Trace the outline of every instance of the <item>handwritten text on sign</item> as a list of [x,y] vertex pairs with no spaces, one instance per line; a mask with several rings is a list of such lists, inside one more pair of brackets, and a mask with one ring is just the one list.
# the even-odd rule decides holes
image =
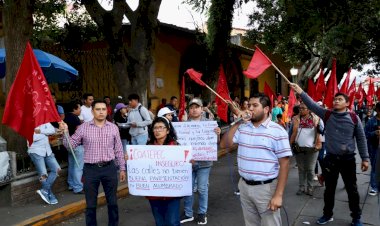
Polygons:
[[189,161],[191,158],[191,147],[187,146],[170,146],[152,145],[148,146],[142,145],[128,145],[127,148],[129,160],[127,162],[129,191],[132,195],[145,196],[175,197],[188,196],[192,194],[192,167]]
[[214,130],[218,125],[217,125],[216,121],[200,121],[196,122],[173,122],[173,126],[177,134],[178,142],[182,145],[188,145],[192,146],[192,159],[200,161],[217,161],[217,136]]

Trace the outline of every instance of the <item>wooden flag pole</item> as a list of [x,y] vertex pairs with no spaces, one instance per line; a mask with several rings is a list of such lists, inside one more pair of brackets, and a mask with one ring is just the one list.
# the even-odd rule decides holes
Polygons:
[[288,84],[292,84],[291,83],[288,79],[279,69],[279,67],[278,69],[272,61],[272,65],[276,70]]

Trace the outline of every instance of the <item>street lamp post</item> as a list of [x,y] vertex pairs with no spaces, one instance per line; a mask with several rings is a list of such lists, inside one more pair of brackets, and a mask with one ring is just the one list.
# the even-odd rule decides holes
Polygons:
[[295,83],[296,83],[298,79],[297,78],[298,73],[298,69],[293,66],[290,70],[290,73],[292,77],[292,82]]

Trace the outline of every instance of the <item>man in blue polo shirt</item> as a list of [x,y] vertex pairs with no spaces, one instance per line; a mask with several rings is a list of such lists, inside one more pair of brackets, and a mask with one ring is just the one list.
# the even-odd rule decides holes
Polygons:
[[261,225],[265,225],[278,226],[282,225],[280,211],[282,204],[284,190],[287,180],[289,168],[289,157],[292,155],[287,132],[278,124],[272,121],[270,117],[270,109],[271,103],[268,96],[261,94],[257,94],[249,99],[248,108],[247,112],[242,112],[235,108],[230,103],[229,105],[234,114],[238,115],[244,119],[230,128],[229,132],[224,135],[220,145],[222,148],[229,147],[234,143],[238,143],[238,167],[241,178],[239,182],[240,198],[246,226]]

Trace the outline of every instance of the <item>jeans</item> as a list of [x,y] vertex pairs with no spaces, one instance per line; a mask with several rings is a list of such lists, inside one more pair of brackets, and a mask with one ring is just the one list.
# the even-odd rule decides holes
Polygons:
[[118,180],[117,173],[117,168],[114,162],[108,165],[103,167],[99,167],[95,165],[89,164],[84,164],[83,174],[84,178],[84,187],[86,203],[87,206],[85,215],[86,217],[86,226],[97,226],[96,214],[97,202],[98,191],[100,183],[101,183],[106,197],[108,210],[108,226],[114,226],[118,225],[119,217],[118,212],[117,197],[116,193],[117,193]]
[[73,156],[71,151],[69,149],[68,158],[68,179],[67,181],[70,188],[72,188],[75,193],[81,192],[83,189],[82,177],[83,173],[84,157],[84,150],[83,146],[79,146],[74,149],[74,153],[79,165],[79,167],[76,163]]
[[370,179],[370,185],[373,190],[378,191],[378,188],[376,180],[376,171],[377,153],[378,148],[372,148],[374,149],[369,149],[369,154],[371,166]]
[[132,136],[131,139],[131,144],[134,145],[146,145],[148,140],[148,133],[144,134],[141,134],[136,136]]
[[174,199],[160,200],[149,200],[152,212],[155,219],[156,225],[157,226],[180,226],[180,216],[179,212],[180,202],[180,198],[172,198]]
[[125,155],[126,149],[126,145],[128,145],[129,144],[127,139],[121,139],[122,144],[124,153]]
[[[53,153],[51,155],[47,156],[41,156],[37,154],[33,153],[29,153],[29,155],[35,166],[37,171],[40,178],[41,179],[39,179],[42,184],[42,189],[47,190],[45,191],[50,191],[52,186],[58,175],[58,171],[60,170],[60,167]],[[50,170],[49,174],[47,171],[47,166]]]
[[322,173],[323,176],[324,167],[323,165],[323,161],[325,154],[326,150],[325,149],[325,142],[322,142],[322,147],[319,152],[317,160],[318,160],[315,166],[315,174],[318,174],[318,163],[319,163]]
[[325,182],[326,189],[324,195],[324,215],[328,217],[333,217],[333,212],[335,196],[335,192],[338,178],[340,172],[348,195],[349,207],[351,211],[351,217],[354,219],[360,219],[361,215],[361,210],[359,204],[360,199],[357,187],[356,166],[355,155],[348,155],[340,156],[327,154],[324,160],[325,170],[324,174]]
[[[209,178],[211,167],[199,168],[199,165],[195,164],[193,167],[192,176],[192,182],[193,188],[194,190],[195,180],[197,180],[197,188],[199,197],[198,208],[198,214],[205,214],[207,213],[208,201],[208,190]],[[188,217],[193,217],[193,205],[194,197],[194,193],[190,196],[184,197],[184,207],[185,215]]]
[[[319,152],[305,151],[306,152],[297,153],[295,156],[298,168],[299,180],[299,185],[300,189],[304,189],[305,188],[309,189],[309,190],[313,188],[313,179],[314,175],[313,171],[315,167],[318,155]],[[302,146],[300,150],[303,150]]]

